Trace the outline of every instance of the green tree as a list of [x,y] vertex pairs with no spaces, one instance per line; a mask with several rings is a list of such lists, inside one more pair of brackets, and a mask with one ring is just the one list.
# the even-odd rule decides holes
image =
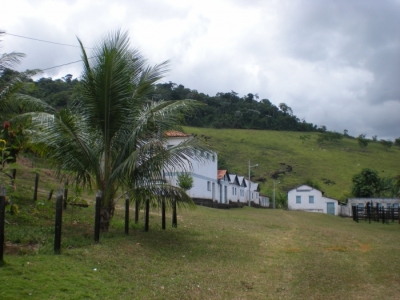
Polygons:
[[178,183],[179,187],[186,191],[191,189],[193,186],[193,178],[190,173],[181,173],[177,176],[178,179]]
[[69,108],[61,110],[50,122],[37,122],[38,130],[34,140],[38,149],[40,149],[56,162],[59,172],[68,171],[76,174],[76,182],[94,187],[102,193],[102,210],[105,216],[103,228],[108,229],[109,220],[113,214],[118,192],[122,189],[128,190],[136,201],[147,199],[160,202],[161,194],[168,200],[191,204],[193,203],[182,189],[164,184],[163,173],[174,169],[173,167],[184,168],[189,159],[202,159],[197,154],[209,150],[194,138],[190,138],[185,142],[167,149],[167,137],[165,133],[176,125],[180,113],[189,113],[197,106],[197,102],[189,100],[158,102],[150,101],[156,83],[160,80],[167,70],[168,61],[154,66],[148,66],[145,59],[138,50],[131,49],[127,32],[117,31],[106,36],[93,48],[93,53],[89,56],[80,39],[83,64],[83,71],[79,94]]
[[365,152],[367,145],[368,147],[369,141],[369,140],[364,137],[367,135],[363,134],[360,134],[357,138],[358,143],[361,148],[362,148],[363,152]]
[[379,193],[380,189],[380,179],[377,171],[368,168],[364,168],[359,174],[355,174],[352,179],[353,184],[352,188],[352,192],[353,196],[358,197],[372,197]]
[[385,149],[387,152],[393,145],[393,141],[389,140],[387,140],[381,139],[379,142]]
[[[29,96],[25,93],[33,84],[29,82],[30,77],[40,72],[39,70],[29,70],[20,73],[12,70],[21,62],[21,59],[25,57],[25,54],[17,52],[13,52],[9,53],[3,53],[0,57],[0,121],[10,121],[14,116],[34,110],[41,110],[49,108],[45,103],[40,100]],[[5,31],[0,31],[0,37],[4,32]]]
[[[26,125],[27,118],[26,113],[32,111],[48,109],[48,106],[40,100],[30,96],[25,93],[33,86],[29,81],[30,77],[38,73],[38,70],[32,70],[20,73],[13,70],[21,61],[25,54],[16,52],[4,53],[0,55],[0,123],[3,124],[3,130],[1,130],[0,135],[5,144],[2,153],[1,163],[3,173],[5,162],[10,163],[15,163],[19,153],[26,141],[23,131],[24,125]],[[16,174],[16,169],[12,169],[10,174],[4,173],[14,181]],[[0,36],[5,32],[0,31]]]
[[395,139],[394,145],[399,147],[400,149],[400,138],[396,138],[398,139]]

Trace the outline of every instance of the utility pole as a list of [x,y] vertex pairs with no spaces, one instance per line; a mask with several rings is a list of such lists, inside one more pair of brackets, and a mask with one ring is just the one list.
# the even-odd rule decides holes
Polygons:
[[248,199],[248,204],[249,208],[251,206],[250,201],[251,203],[251,185],[250,170],[252,167],[256,167],[259,165],[257,164],[256,164],[252,166],[250,164],[250,159],[248,162],[248,172],[249,184]]

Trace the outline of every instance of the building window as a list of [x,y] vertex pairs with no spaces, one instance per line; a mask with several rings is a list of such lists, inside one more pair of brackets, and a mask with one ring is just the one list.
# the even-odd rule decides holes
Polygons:
[[296,203],[300,204],[301,202],[301,196],[296,196]]
[[206,159],[209,159],[209,153],[206,153]]
[[207,190],[210,191],[211,191],[211,185],[210,181],[207,181]]
[[244,192],[242,188],[240,191],[240,196],[244,197],[242,196],[244,196]]
[[167,149],[171,148],[172,147],[174,146],[172,145],[167,145]]
[[387,208],[391,208],[391,204],[389,202],[387,205]]
[[400,204],[397,203],[393,204],[393,208],[396,209],[400,208],[399,207],[399,205]]
[[215,159],[215,155],[212,155],[212,160],[214,163]]
[[309,196],[309,203],[314,203],[314,196]]

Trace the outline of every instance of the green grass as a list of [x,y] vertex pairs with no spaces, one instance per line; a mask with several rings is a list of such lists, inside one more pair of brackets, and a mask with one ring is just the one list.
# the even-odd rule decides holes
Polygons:
[[[124,235],[123,209],[120,205],[114,218],[110,231],[101,235],[99,244],[94,244],[91,224],[93,213],[93,207],[74,212],[67,210],[64,214],[63,238],[61,255],[52,255],[52,222],[47,220],[28,223],[24,220],[18,223],[19,216],[7,217],[11,224],[6,225],[6,235],[13,231],[13,227],[32,228],[36,235],[47,240],[43,252],[41,247],[34,253],[14,253],[5,256],[5,265],[0,268],[0,279],[2,283],[0,299],[153,299],[366,299],[394,299],[400,294],[400,227],[398,223],[380,224],[356,223],[351,220],[323,214],[247,208],[241,209],[221,210],[199,207],[194,210],[178,211],[178,229],[171,228],[169,217],[167,231],[162,231],[159,210],[152,210],[149,233],[143,232],[142,218],[140,224],[131,224],[129,237]],[[73,221],[82,218],[78,223]]]
[[[93,242],[94,209],[93,204],[94,196],[83,193],[89,208],[69,207],[63,214],[61,255],[53,255],[55,193],[51,201],[46,201],[49,190],[63,185],[49,169],[37,167],[44,162],[37,161],[35,166],[26,160],[17,170],[17,191],[11,194],[19,209],[19,215],[6,214],[5,228],[7,245],[4,264],[0,268],[0,299],[261,299],[396,299],[400,293],[400,223],[356,223],[350,220],[324,214],[248,208],[221,210],[199,207],[194,210],[179,210],[178,215],[178,228],[171,228],[171,211],[168,212],[167,231],[162,230],[160,212],[156,209],[152,209],[149,232],[143,232],[143,210],[139,224],[133,224],[134,210],[130,212],[131,220],[129,237],[124,234],[123,205],[119,202],[109,232],[101,234],[99,244]],[[186,128],[186,132],[194,132],[212,137],[208,142],[227,158],[232,173],[247,174],[247,159],[260,164],[260,168],[252,169],[256,176],[267,176],[268,180],[261,190],[268,192],[272,185],[269,173],[279,168],[279,163],[291,164],[293,171],[285,175],[279,186],[284,189],[308,179],[317,180],[327,178],[336,182],[333,186],[322,185],[329,196],[340,195],[350,188],[352,175],[367,167],[379,170],[381,175],[395,175],[399,169],[399,149],[385,151],[375,144],[368,145],[367,152],[361,152],[354,140],[346,139],[339,144],[325,145],[325,151],[316,147],[316,135],[312,134],[312,139],[303,145],[299,137],[302,133],[241,130],[222,130]],[[39,198],[35,204],[32,199],[34,177],[36,172],[40,173]],[[2,184],[9,184],[9,178],[2,176]]]
[[[229,172],[247,176],[248,172],[248,160],[250,159],[252,165],[258,163],[260,167],[251,169],[255,179],[263,177],[268,180],[261,185],[261,193],[271,196],[273,184],[270,175],[274,171],[282,169],[281,162],[293,168],[292,172],[288,172],[279,179],[278,189],[285,193],[290,189],[302,184],[309,179],[317,182],[328,197],[344,200],[348,197],[351,189],[353,175],[360,172],[364,168],[370,168],[378,171],[381,177],[400,175],[400,151],[398,147],[392,147],[387,151],[378,143],[370,143],[364,153],[359,146],[356,139],[345,138],[337,143],[327,143],[320,147],[317,142],[318,133],[291,132],[281,131],[252,130],[219,129],[184,127],[185,133],[195,133],[199,136],[204,135],[210,137],[208,144],[219,153],[219,157],[223,157],[227,163]],[[334,181],[334,185],[323,184],[322,177]],[[299,136],[310,134],[310,139],[303,143]]]

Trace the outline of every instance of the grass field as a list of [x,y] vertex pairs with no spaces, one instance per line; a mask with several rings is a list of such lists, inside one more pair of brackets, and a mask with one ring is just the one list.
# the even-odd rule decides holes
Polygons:
[[[160,212],[156,207],[151,211],[150,232],[143,232],[143,210],[139,224],[132,224],[134,212],[131,208],[130,235],[124,235],[123,204],[119,203],[109,231],[101,234],[100,243],[93,243],[94,196],[85,192],[83,196],[89,203],[89,208],[70,207],[63,213],[62,247],[61,255],[53,255],[55,197],[47,201],[48,192],[63,186],[63,181],[56,180],[55,173],[39,160],[35,161],[21,156],[17,170],[17,191],[12,193],[9,178],[0,175],[1,184],[7,184],[8,194],[19,207],[18,215],[6,214],[6,244],[5,263],[0,266],[0,299],[267,299],[400,299],[400,223],[356,223],[349,219],[322,214],[251,208],[221,210],[199,207],[193,210],[179,210],[178,215],[178,228],[172,228],[170,217],[166,231],[162,230]],[[352,175],[367,167],[378,170],[383,177],[399,173],[400,150],[393,148],[387,151],[376,144],[369,145],[366,152],[362,152],[354,140],[346,139],[338,144],[325,145],[322,149],[317,147],[315,134],[311,134],[311,139],[303,144],[299,138],[302,133],[245,130],[224,130],[185,128],[185,132],[210,135],[208,143],[225,158],[232,173],[246,174],[248,159],[261,165],[254,172],[255,177],[266,177],[267,181],[261,188],[261,192],[269,192],[272,184],[269,174],[281,167],[280,163],[293,166],[293,170],[282,177],[278,186],[283,190],[309,179],[318,181],[329,196],[340,197],[350,189]],[[36,173],[40,174],[38,201],[32,202],[33,184]],[[335,181],[336,185],[323,185],[321,177]]]
[[142,224],[131,224],[129,236],[124,235],[123,208],[119,206],[110,231],[101,235],[99,244],[93,244],[93,205],[86,209],[68,209],[64,214],[62,249],[61,255],[53,255],[53,221],[48,212],[39,210],[35,218],[26,218],[28,210],[33,210],[36,206],[27,204],[17,216],[7,215],[6,233],[8,241],[31,244],[31,249],[19,247],[19,251],[5,254],[5,264],[0,269],[0,299],[265,299],[398,299],[400,292],[400,225],[396,223],[385,224],[375,223],[356,223],[349,219],[322,214],[251,208],[223,210],[200,207],[193,210],[183,210],[178,212],[178,228],[167,227],[167,231],[162,231],[159,211],[155,208],[151,214],[150,232],[144,232]]
[[[284,193],[290,189],[302,184],[309,179],[319,184],[326,196],[345,201],[349,195],[351,188],[353,175],[360,172],[364,168],[370,168],[378,171],[381,177],[400,175],[400,149],[394,146],[388,150],[378,143],[370,142],[365,152],[359,147],[356,139],[345,138],[336,143],[331,142],[321,145],[317,144],[318,133],[291,132],[281,131],[220,129],[184,127],[185,133],[196,133],[198,137],[205,136],[209,137],[207,143],[219,153],[219,157],[227,162],[228,172],[248,176],[248,160],[250,159],[252,165],[258,163],[260,167],[250,169],[254,175],[253,180],[264,177],[267,181],[261,184],[261,193],[271,196],[273,184],[270,175],[274,171],[283,170],[289,164],[293,170],[280,177],[277,189]],[[334,181],[333,185],[324,184],[322,178]],[[303,135],[310,135],[309,139],[304,142],[299,138]]]

